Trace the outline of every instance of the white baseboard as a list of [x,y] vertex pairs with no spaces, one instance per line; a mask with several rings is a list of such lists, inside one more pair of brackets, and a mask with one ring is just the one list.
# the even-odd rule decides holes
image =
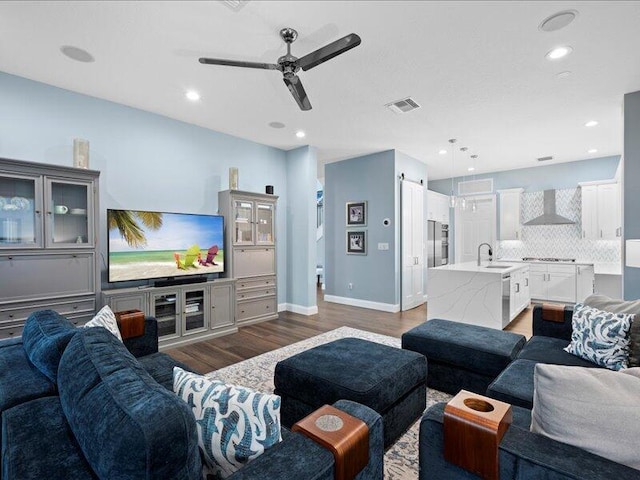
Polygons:
[[318,306],[307,307],[295,304],[284,303],[278,305],[278,311],[287,311],[308,316],[318,314]]
[[329,302],[364,308],[373,309],[393,313],[400,312],[400,304],[390,304],[370,301],[346,297],[343,297],[324,294],[324,300]]

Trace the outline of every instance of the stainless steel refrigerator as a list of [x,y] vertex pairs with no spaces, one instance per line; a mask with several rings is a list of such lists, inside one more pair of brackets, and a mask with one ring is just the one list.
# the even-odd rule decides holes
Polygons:
[[442,248],[442,223],[428,220],[427,252],[427,267],[429,268],[443,265]]

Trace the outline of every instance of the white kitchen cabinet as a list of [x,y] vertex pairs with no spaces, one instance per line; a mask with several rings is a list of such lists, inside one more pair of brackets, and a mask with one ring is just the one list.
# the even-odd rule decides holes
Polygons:
[[619,184],[614,180],[608,180],[597,182],[588,182],[580,183],[582,202],[582,237],[586,239],[599,240],[610,240],[615,239],[621,236],[621,202]]
[[512,320],[522,311],[529,306],[531,298],[530,296],[529,275],[529,268],[525,268],[516,271],[511,274],[510,316],[510,320]]
[[427,220],[439,222],[448,225],[450,221],[449,206],[449,197],[435,191],[427,190]]
[[530,294],[533,299],[554,301],[568,303],[576,303],[576,265],[538,264],[530,264],[531,279],[530,284]]
[[499,227],[499,240],[521,240],[521,223],[520,219],[521,199],[521,195],[524,189],[520,188],[498,190],[499,196],[499,206],[500,210]]
[[595,280],[594,265],[576,265],[576,303],[581,302],[588,296],[594,293],[595,289]]

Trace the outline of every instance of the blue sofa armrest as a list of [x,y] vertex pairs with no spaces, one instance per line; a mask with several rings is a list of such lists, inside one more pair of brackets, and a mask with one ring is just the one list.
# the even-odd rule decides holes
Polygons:
[[546,320],[543,311],[543,305],[539,304],[535,304],[533,311],[533,336],[544,336],[557,338],[569,341],[571,340],[572,326],[573,307],[568,305],[564,307],[563,321],[561,322]]
[[[507,431],[500,445],[500,480],[526,479],[569,480],[587,479],[594,480],[640,480],[640,471],[590,453],[582,449],[562,443],[529,431],[523,421],[529,411],[518,407],[513,407],[514,423]],[[443,456],[443,415],[445,403],[439,403],[429,408],[421,419],[419,452],[420,470],[419,480],[447,479],[452,480],[477,480],[477,476],[446,461]]]
[[[321,480],[332,480],[334,476],[334,460],[330,451],[322,447],[304,435],[297,433],[283,433],[283,441],[272,447],[259,457],[228,478],[232,480],[267,479],[290,480],[302,480],[306,479]],[[358,403],[345,400],[340,400],[333,406],[347,413],[364,421],[369,428],[369,464],[356,476],[356,480],[383,480],[383,470],[384,443],[382,419],[379,414],[367,407]]]
[[126,339],[123,342],[126,348],[136,357],[140,357],[153,354],[158,352],[158,329],[157,320],[153,317],[147,316],[145,319],[145,327],[143,336]]

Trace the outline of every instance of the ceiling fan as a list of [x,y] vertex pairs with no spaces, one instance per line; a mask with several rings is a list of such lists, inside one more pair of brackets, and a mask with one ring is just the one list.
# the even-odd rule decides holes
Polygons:
[[291,55],[291,45],[298,37],[297,31],[291,28],[284,28],[279,31],[281,37],[287,45],[287,54],[278,58],[277,63],[262,63],[209,58],[199,58],[201,64],[219,65],[282,71],[284,82],[298,104],[301,110],[306,111],[312,108],[311,104],[297,74],[300,69],[306,71],[319,65],[361,44],[361,39],[357,34],[352,33],[320,48],[300,58]]

